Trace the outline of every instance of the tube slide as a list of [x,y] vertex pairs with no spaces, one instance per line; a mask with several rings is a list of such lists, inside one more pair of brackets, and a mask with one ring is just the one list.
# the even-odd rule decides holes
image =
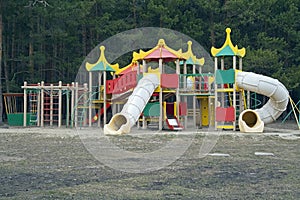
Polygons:
[[109,123],[104,126],[104,135],[117,135],[129,133],[131,128],[135,123],[138,119],[143,110],[148,102],[152,94],[159,84],[159,79],[157,75],[153,74],[147,74],[139,81],[131,96],[129,98],[127,102],[120,113],[115,114],[112,118]]
[[[247,110],[241,113],[239,120],[239,125],[243,124],[250,127],[243,128],[240,127],[240,130],[246,130],[243,132],[255,132],[251,130],[252,126],[254,130],[258,126],[262,126],[258,124],[256,125],[256,121],[261,121],[266,124],[274,121],[285,111],[288,104],[289,98],[289,94],[287,90],[283,84],[276,79],[261,75],[249,72],[237,72],[236,81],[237,86],[242,89],[252,91],[269,97],[269,100],[262,108],[254,110]],[[246,123],[240,123],[241,120]],[[247,131],[248,128],[250,128],[249,131]],[[261,130],[256,132],[262,132]],[[250,114],[252,112],[255,114]],[[246,116],[242,115],[246,114]]]

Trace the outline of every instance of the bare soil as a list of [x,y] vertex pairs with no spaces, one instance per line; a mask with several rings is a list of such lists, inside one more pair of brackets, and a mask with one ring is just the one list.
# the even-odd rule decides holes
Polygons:
[[175,138],[183,141],[189,137],[193,137],[193,142],[185,153],[178,159],[170,165],[159,170],[145,173],[129,173],[110,168],[93,157],[86,149],[75,130],[60,128],[0,128],[0,199],[300,199],[300,132],[294,122],[284,124],[276,123],[268,126],[263,134],[244,134],[237,132],[224,131],[219,137],[217,143],[209,154],[201,159],[197,154],[206,134],[200,130],[189,134],[182,132],[164,132],[160,133],[148,131],[153,137],[136,137],[132,134],[120,136],[109,136],[111,141],[131,151],[152,151],[155,147]]

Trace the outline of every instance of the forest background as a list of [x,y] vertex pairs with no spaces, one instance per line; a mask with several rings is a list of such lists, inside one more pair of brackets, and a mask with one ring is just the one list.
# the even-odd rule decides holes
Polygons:
[[219,47],[223,44],[226,27],[231,27],[233,43],[246,48],[246,56],[243,62],[243,69],[279,79],[288,89],[295,100],[299,100],[300,92],[299,86],[300,80],[300,0],[181,0],[53,0],[0,0],[0,109],[0,122],[2,122],[3,103],[2,93],[11,92],[20,92],[24,81],[35,83],[42,81],[50,83],[56,83],[61,79],[65,84],[74,81],[79,68],[88,53],[101,42],[116,34],[130,29],[144,27],[161,27],[176,30],[189,36],[201,44],[208,53],[212,46]]

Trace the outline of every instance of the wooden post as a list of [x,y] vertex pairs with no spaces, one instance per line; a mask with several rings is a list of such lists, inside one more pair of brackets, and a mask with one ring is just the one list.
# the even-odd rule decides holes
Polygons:
[[40,83],[38,83],[38,86],[37,91],[38,89],[37,98],[37,114],[36,118],[37,122],[37,126],[40,126],[40,122],[41,108],[41,96]]
[[41,84],[41,114],[40,118],[41,120],[41,124],[40,122],[41,127],[44,127],[44,107],[45,109],[44,102],[44,81],[42,81]]
[[70,109],[69,111],[70,107],[69,109],[70,103],[70,86],[71,85],[67,84],[66,95],[66,127],[69,127],[69,120],[70,114],[69,116]]
[[62,113],[62,81],[59,81],[59,85],[58,98],[58,127],[61,127],[62,119],[62,115],[61,117]]
[[77,129],[78,123],[78,95],[79,97],[78,92],[79,92],[78,89],[78,82],[75,83],[75,87],[74,91],[75,95],[74,95],[75,97],[74,102],[75,100],[77,105],[75,105],[76,107],[74,111],[74,118],[75,126]]
[[107,76],[106,71],[103,71],[104,75],[103,86],[104,84],[103,95],[104,100],[103,105],[103,112],[104,110],[103,115],[104,113],[103,118],[103,125],[105,125],[107,121],[107,114],[106,105],[107,99],[106,88],[106,84]]
[[[175,110],[177,114],[178,119],[180,122],[180,115],[179,111],[180,99],[179,91],[179,87],[177,87],[176,90],[176,110]],[[180,73],[180,63],[178,58],[176,61],[176,73],[179,77]]]
[[[98,99],[101,100],[101,78],[102,74],[101,70],[98,74],[98,86],[99,94]],[[99,109],[98,114],[98,127],[102,126],[101,125],[101,117],[99,112],[101,111]],[[98,104],[101,105],[101,103]],[[101,107],[100,105],[99,107]],[[104,104],[103,105],[104,107]]]
[[86,83],[84,83],[84,92],[83,96],[84,94],[83,99],[84,99],[83,106],[83,110],[84,110],[82,114],[83,115],[82,120],[83,120],[82,125],[85,126],[87,125],[86,118],[87,120],[87,115],[86,111],[88,106],[87,107],[88,93],[87,95],[88,91],[88,84]]
[[[187,90],[187,66],[186,61],[184,61],[184,67],[183,72],[184,76],[182,76],[183,78],[183,89],[185,93]],[[187,128],[188,128],[188,105],[187,108],[187,113],[184,118],[184,127]],[[188,103],[187,102],[187,98],[188,99],[186,95],[184,97],[184,102]]]
[[92,125],[92,77],[93,79],[92,74],[92,73],[90,70],[89,75],[89,90],[88,92],[89,94],[88,97],[89,95],[88,99],[89,97],[88,113],[89,127],[93,126]]
[[145,60],[141,61],[143,62],[143,71],[142,69],[143,73],[145,73],[147,72],[147,64]]
[[[215,124],[214,122],[215,126],[215,130],[217,130],[216,114],[216,108],[218,105],[218,95],[217,88],[216,79],[215,81],[214,87],[215,95]],[[214,69],[215,73],[215,79],[216,77],[216,73],[218,69],[218,59],[219,58],[215,57],[214,61],[214,65],[215,71]]]
[[[221,92],[221,101],[220,102],[222,107],[225,107],[225,97],[224,92]],[[224,65],[224,57],[222,57],[221,60],[221,70],[224,70],[225,66]],[[223,89],[224,88],[224,84],[221,84],[221,88]]]
[[[196,118],[197,120],[196,113],[196,98],[195,94],[191,97],[193,98],[193,120],[194,128],[197,128],[197,122]],[[192,73],[195,74],[196,74],[195,64],[193,64]],[[196,77],[194,77],[194,93],[195,93],[196,87]]]
[[[163,99],[163,94],[162,89],[159,84],[160,91],[159,94],[159,101],[160,109],[159,124],[159,130],[162,130],[163,126],[163,113],[164,115],[163,110],[163,105],[162,107]],[[163,71],[162,67],[163,67],[162,63],[163,65],[163,61],[160,57],[159,62],[159,72],[161,75]]]
[[27,113],[27,87],[26,89],[27,85],[27,82],[24,82],[24,87],[23,102],[24,100],[23,104],[24,108],[23,113],[24,117],[23,115],[23,126],[26,127],[27,121],[27,117],[26,119]]
[[53,84],[50,84],[50,126],[53,126]]
[[[233,129],[235,132],[236,128],[236,107],[237,109],[236,104],[236,83],[234,83],[233,86],[233,103],[234,111],[235,111],[234,113],[235,119],[233,123]],[[236,56],[233,56],[233,69],[236,70]],[[240,110],[241,112],[241,107],[239,108]],[[241,96],[240,97],[241,99]]]
[[75,84],[76,83],[72,82],[71,87],[71,124],[70,124],[72,128],[75,124],[75,112],[74,108],[75,100]]

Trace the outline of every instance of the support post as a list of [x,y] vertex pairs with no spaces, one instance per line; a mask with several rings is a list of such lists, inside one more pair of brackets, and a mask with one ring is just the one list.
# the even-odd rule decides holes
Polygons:
[[50,126],[53,126],[53,84],[50,84]]
[[59,85],[58,98],[58,125],[59,129],[61,127],[62,119],[62,81],[59,81]]
[[[184,63],[184,67],[183,72],[184,76],[182,76],[183,78],[183,89],[185,93],[187,90],[187,79],[186,81],[187,77],[186,75],[187,73],[187,65],[185,60]],[[184,127],[187,128],[188,128],[188,122],[187,124],[188,120],[188,105],[187,107],[187,113],[184,118]],[[188,99],[186,95],[184,97],[184,102],[188,103],[187,102],[187,98]]]
[[[163,94],[162,89],[159,84],[160,89],[159,96],[160,114],[159,119],[159,130],[162,130],[163,124],[163,105],[162,107],[163,99]],[[162,67],[163,67],[162,65],[163,61],[160,57],[159,62],[159,71],[161,75],[163,71]]]
[[[237,119],[236,113],[237,109],[236,100],[236,83],[234,83],[233,86],[233,99],[234,115],[235,119],[233,123],[233,129],[235,132],[236,128],[236,117]],[[236,70],[236,56],[233,56],[233,69]],[[240,110],[241,112],[241,107],[239,108]],[[240,97],[238,98],[241,98],[241,94]],[[241,99],[240,100],[241,102]]]
[[41,96],[40,83],[38,83],[38,87],[37,98],[37,117],[36,115],[37,124],[38,128],[40,125],[40,121],[41,107]]
[[70,103],[70,92],[69,88],[70,90],[70,86],[71,85],[67,84],[66,97],[66,127],[69,127],[69,120],[70,114],[69,116],[70,109],[69,111],[70,107],[69,109]]
[[103,84],[104,85],[103,94],[104,98],[103,96],[104,100],[103,107],[104,114],[103,112],[104,115],[103,116],[103,124],[104,126],[107,122],[107,112],[106,108],[107,110],[106,106],[107,100],[106,88],[106,84],[107,76],[106,71],[103,71],[104,75],[104,79]]
[[86,111],[88,107],[87,105],[88,95],[88,87],[87,83],[84,83],[84,92],[83,96],[84,94],[83,99],[84,99],[83,106],[83,110],[84,110],[82,114],[83,115],[82,119],[83,121],[82,120],[82,125],[85,126],[87,125],[86,118],[87,120],[87,115]]
[[[176,91],[176,111],[178,120],[180,121],[180,114],[179,110],[180,100],[179,90],[179,86],[177,86]],[[178,58],[176,61],[176,73],[179,77],[180,73],[180,62]]]
[[[194,128],[197,128],[197,124],[196,120],[197,122],[196,117],[197,119],[196,114],[196,98],[195,94],[192,96],[193,100],[193,120]],[[193,74],[196,74],[195,64],[193,64],[193,68],[192,70]],[[194,90],[196,90],[196,79],[195,79],[194,86]],[[195,78],[197,77],[193,77]]]
[[42,81],[41,84],[41,114],[40,118],[41,120],[41,124],[40,122],[41,127],[44,127],[44,107],[45,109],[44,102],[44,81]]
[[27,121],[27,116],[26,118],[27,114],[27,87],[26,89],[27,85],[27,82],[24,82],[24,87],[23,102],[24,100],[23,105],[24,109],[23,112],[23,116],[24,114],[23,119],[23,126],[26,127]]
[[[218,96],[217,87],[216,80],[214,85],[215,97],[215,118],[216,120],[216,108],[218,105]],[[215,76],[216,74],[216,73],[218,69],[218,59],[219,58],[215,57],[214,62]],[[217,129],[217,123],[215,120],[215,125],[214,126],[216,131]]]
[[92,80],[93,76],[92,78],[92,73],[90,70],[89,75],[89,90],[88,92],[89,96],[88,94],[89,98],[88,96],[89,100],[88,111],[88,115],[89,127],[93,126],[92,125]]
[[[101,84],[102,72],[99,72],[98,75],[98,88],[99,92],[98,99],[101,100]],[[101,125],[101,117],[99,112],[98,114],[98,127],[102,126]],[[101,107],[101,103],[99,104],[100,106],[98,107]],[[103,105],[104,107],[104,102]]]
[[74,124],[76,129],[78,125],[78,95],[79,97],[78,92],[79,92],[78,89],[78,82],[75,83],[75,87],[74,91],[75,95],[74,94],[75,98],[75,99],[73,100],[77,102],[76,109],[74,106],[75,111],[74,109]]

